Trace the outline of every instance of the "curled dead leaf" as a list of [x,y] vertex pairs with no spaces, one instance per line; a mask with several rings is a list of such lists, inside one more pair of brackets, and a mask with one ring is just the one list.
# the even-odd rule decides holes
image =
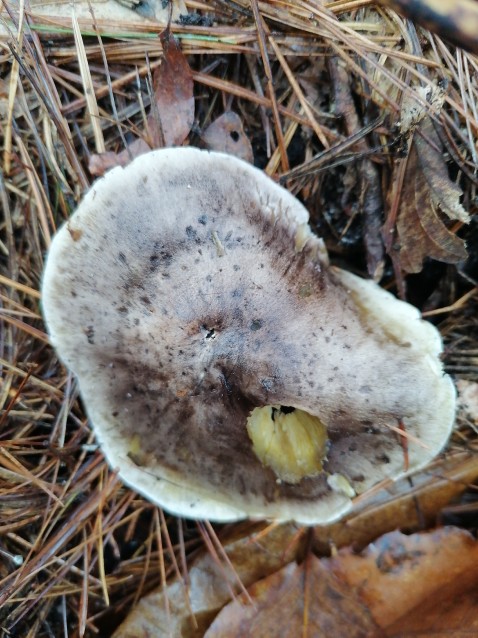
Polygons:
[[[421,270],[424,259],[428,257],[447,263],[457,263],[467,258],[465,242],[448,229],[441,216],[440,210],[451,219],[467,223],[470,217],[459,201],[463,191],[449,177],[446,162],[443,156],[443,149],[430,117],[426,116],[417,127],[409,152],[400,197],[399,212],[397,217],[396,226],[400,249],[399,254],[401,268],[406,272],[415,273]],[[392,182],[399,183],[400,164],[396,164],[392,177]],[[388,248],[390,253],[390,242]]]
[[461,204],[459,200],[463,193],[460,187],[449,178],[447,166],[443,156],[443,147],[433,125],[431,118],[426,118],[419,128],[420,134],[415,137],[414,142],[419,163],[429,188],[432,203],[437,206],[452,220],[458,220],[464,223],[469,223],[470,217]]

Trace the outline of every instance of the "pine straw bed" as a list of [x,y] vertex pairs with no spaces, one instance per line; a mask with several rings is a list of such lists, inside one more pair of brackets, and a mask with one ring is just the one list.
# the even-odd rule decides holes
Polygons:
[[[144,130],[144,114],[151,100],[151,72],[162,60],[157,25],[134,19],[130,24],[83,26],[81,39],[75,39],[68,21],[33,20],[24,13],[22,34],[17,36],[15,8],[12,4],[11,37],[6,36],[1,43],[2,171],[1,175],[0,282],[1,447],[0,452],[0,620],[3,636],[44,637],[109,635],[142,594],[187,569],[186,565],[214,532],[214,527],[172,518],[121,485],[97,448],[79,400],[75,379],[61,366],[50,347],[40,313],[40,281],[45,255],[56,227],[68,217],[91,180],[87,168],[91,153],[123,148],[122,137]],[[347,118],[336,115],[337,81],[332,67],[340,59],[351,79],[348,97],[360,127],[383,115],[380,125],[368,142],[382,193],[387,193],[393,166],[400,158],[395,127],[403,94],[411,84],[448,79],[446,103],[437,121],[446,133],[451,175],[463,188],[463,205],[472,214],[476,209],[477,59],[373,3],[343,0],[329,3],[327,13],[313,0],[263,4],[219,1],[208,3],[213,26],[171,25],[194,72],[197,130],[230,107],[239,113],[253,145],[257,163],[272,175],[280,175],[347,137]],[[306,201],[316,230],[325,237],[333,260],[363,273],[384,268],[383,286],[405,290],[399,262],[374,251],[367,239],[376,220],[361,209],[360,179],[350,169],[365,149],[345,145],[287,184]],[[465,228],[456,223],[448,226],[468,241],[470,257],[456,266],[427,260],[421,273],[407,278],[407,296],[439,325],[446,342],[445,364],[453,375],[476,381],[478,366],[476,223]],[[462,420],[448,451],[477,450],[476,428],[471,420]],[[77,60],[87,59],[94,93],[85,98],[85,76]],[[189,2],[189,11],[204,12],[205,3]],[[380,225],[395,206],[387,199]],[[352,178],[349,194],[343,184]]]

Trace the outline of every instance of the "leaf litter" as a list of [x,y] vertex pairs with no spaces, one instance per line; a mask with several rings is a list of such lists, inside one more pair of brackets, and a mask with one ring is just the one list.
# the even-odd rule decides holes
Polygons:
[[[319,558],[310,552],[307,531],[300,534],[289,526],[279,526],[262,536],[254,531],[241,541],[224,541],[224,547],[237,566],[236,575],[221,569],[205,554],[191,570],[188,586],[191,609],[177,604],[185,598],[177,590],[185,584],[177,583],[169,588],[170,609],[174,609],[174,617],[168,619],[163,611],[164,595],[159,592],[145,597],[115,634],[115,638],[142,638],[173,635],[183,638],[202,636],[209,638],[250,636],[319,637],[333,638],[341,636],[347,627],[347,635],[358,637],[424,635],[432,636],[462,630],[465,617],[468,626],[464,635],[472,635],[478,626],[477,603],[474,592],[478,582],[478,573],[469,567],[478,559],[478,543],[469,532],[455,527],[445,527],[432,531],[407,535],[397,531],[385,534],[359,552],[347,546],[328,558]],[[232,583],[239,575],[248,590],[241,593],[236,585],[233,597],[224,582],[228,576]],[[288,563],[284,547],[297,557]],[[188,615],[192,610],[196,615],[196,625]]]
[[310,554],[301,564],[291,563],[248,589],[249,601],[242,596],[228,604],[219,614],[205,634],[205,638],[254,636],[260,638],[273,635],[291,638],[295,636],[311,637],[326,636],[332,638],[343,636],[345,626],[347,635],[359,638],[423,635],[471,635],[478,630],[478,602],[474,594],[478,581],[478,571],[469,568],[478,559],[478,542],[467,532],[451,526],[434,531],[407,536],[399,532],[392,532],[381,537],[358,555],[348,548],[339,551],[335,557],[320,559]]
[[[469,483],[478,479],[478,467],[472,455],[460,455],[413,478],[413,489],[408,478],[387,486],[358,502],[353,513],[343,521],[310,529],[289,525],[244,524],[224,533],[220,538],[227,559],[204,550],[189,569],[187,580],[179,580],[144,597],[116,632],[114,638],[145,638],[151,635],[167,637],[169,631],[181,638],[188,638],[206,635],[260,635],[261,626],[265,635],[276,635],[280,626],[283,636],[293,638],[298,635],[333,637],[342,635],[346,613],[356,614],[356,627],[363,632],[378,628],[367,602],[356,596],[348,608],[353,589],[348,581],[340,583],[329,559],[318,559],[340,548],[339,556],[372,555],[377,541],[385,548],[396,546],[396,554],[400,556],[402,539],[419,538],[421,534],[401,535],[392,543],[386,532],[395,527],[411,530],[434,524],[439,513],[451,500],[459,497]],[[316,604],[314,625],[304,634],[304,607]],[[314,581],[320,576],[327,585],[325,599],[313,602],[312,597],[325,586]],[[291,626],[280,620],[275,605],[286,610]],[[357,574],[373,565],[373,560],[358,562]],[[403,571],[396,581],[403,580],[405,589],[408,578]],[[173,619],[166,614],[166,601],[174,613]],[[231,633],[235,621],[240,628],[236,633]],[[309,598],[306,606],[303,598],[307,590]],[[343,609],[336,603],[345,597]],[[305,582],[310,575],[313,580],[305,588]],[[318,630],[326,621],[328,630]],[[424,580],[422,586],[425,593],[428,586]]]

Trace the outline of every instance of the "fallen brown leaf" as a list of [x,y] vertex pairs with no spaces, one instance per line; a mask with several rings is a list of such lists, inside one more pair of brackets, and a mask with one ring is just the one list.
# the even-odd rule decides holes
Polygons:
[[267,575],[274,572],[304,551],[305,540],[294,525],[275,526],[262,536],[261,531],[262,525],[247,524],[238,527],[232,536],[222,539],[224,551],[234,569],[224,562],[205,552],[188,571],[188,586],[176,580],[165,589],[161,588],[144,597],[114,634],[114,638],[171,638],[201,638],[205,631],[219,610],[231,599],[232,594],[236,595],[241,589],[240,583],[246,587]]
[[419,134],[415,136],[414,142],[419,164],[429,187],[431,201],[445,213],[452,220],[458,220],[464,223],[469,223],[470,217],[459,201],[463,193],[460,187],[449,178],[447,166],[443,156],[443,147],[430,118],[425,118],[419,128]]
[[192,73],[186,58],[182,52],[179,43],[167,29],[160,34],[160,38],[164,55],[164,60],[153,76],[154,100],[152,111],[148,121],[148,127],[154,147],[181,145],[189,133],[194,121],[194,102]]
[[[368,158],[370,148],[366,138],[362,136],[355,145],[358,153],[363,155],[362,160],[357,163],[357,175],[359,179],[359,206],[362,214],[363,226],[363,238],[366,250],[367,270],[370,277],[377,281],[382,278],[384,267],[384,245],[381,232],[383,205],[383,196],[379,172],[376,165]],[[345,63],[337,57],[331,57],[329,65],[334,88],[336,113],[343,117],[348,137],[357,135],[362,127],[355,102],[352,93],[352,79]]]
[[253,162],[253,153],[252,146],[249,139],[245,133],[240,117],[234,111],[227,111],[211,123],[199,137],[207,149],[230,154],[251,163]]
[[188,63],[176,39],[170,34],[169,30],[165,30],[160,35],[164,56],[161,64],[153,75],[153,100],[146,124],[144,138],[136,139],[127,148],[118,153],[111,152],[92,155],[89,164],[89,170],[92,175],[98,176],[114,166],[124,166],[136,157],[154,148],[168,147],[182,144],[191,130],[194,119],[194,102],[192,73]]
[[476,598],[476,588],[470,588],[467,592],[452,588],[428,600],[392,626],[387,629],[388,638],[475,638],[478,634],[478,608]]
[[[440,631],[455,636],[454,630],[463,630],[461,623],[463,619],[455,615],[455,606],[464,592],[474,591],[478,582],[478,570],[474,569],[478,559],[478,543],[468,532],[454,527],[446,527],[429,533],[421,533],[408,536],[397,532],[387,534],[371,545],[360,555],[354,555],[349,549],[341,550],[336,558],[324,560],[334,575],[345,583],[368,607],[374,619],[389,637],[395,636],[403,638],[408,632],[423,636],[436,636]],[[478,628],[478,600],[474,598],[474,632],[466,635],[475,635]]]
[[[224,551],[233,567],[218,561],[205,550],[188,570],[189,586],[176,580],[144,597],[133,610],[115,634],[113,638],[166,638],[172,635],[176,638],[201,638],[216,615],[240,590],[238,577],[246,588],[272,575],[290,562],[300,560],[308,546],[318,553],[328,553],[331,546],[340,547],[351,545],[361,550],[381,534],[397,526],[415,528],[422,524],[433,524],[442,508],[462,492],[478,475],[478,462],[471,454],[461,454],[442,461],[413,477],[414,488],[410,486],[409,477],[393,483],[360,501],[346,520],[310,530],[290,525],[268,526],[264,524],[245,523],[234,529],[234,534],[221,538]],[[349,550],[342,550],[339,554],[349,556]],[[191,612],[196,620],[196,627]]]
[[351,594],[347,584],[336,578],[320,560],[311,554],[302,565],[291,563],[279,571],[251,586],[248,591],[252,604],[242,596],[228,605],[221,611],[205,634],[205,638],[244,638],[248,636],[259,638],[279,637],[284,638],[310,638],[347,636],[349,638],[374,638],[382,635],[366,606]]
[[438,209],[444,212],[451,219],[456,219],[465,223],[469,221],[469,216],[460,203],[461,189],[449,178],[441,144],[433,126],[432,120],[427,116],[418,126],[408,155],[405,175],[400,200],[400,206],[396,225],[400,248],[399,256],[401,268],[406,272],[415,273],[421,270],[424,259],[429,257],[448,263],[456,263],[466,258],[467,254],[464,242],[447,228],[439,214]]
[[463,619],[468,619],[467,635],[475,635],[478,628],[478,601],[475,596],[466,598],[466,606],[461,599],[478,585],[478,570],[472,568],[478,558],[478,543],[465,531],[451,526],[433,532],[409,535],[393,532],[382,537],[358,555],[347,549],[341,550],[335,558],[320,560],[311,554],[301,566],[293,563],[248,588],[249,601],[243,596],[224,607],[205,634],[205,638],[273,637],[294,638],[298,636],[314,638],[338,638],[342,636],[371,638],[381,636],[389,637],[451,635],[463,630]]

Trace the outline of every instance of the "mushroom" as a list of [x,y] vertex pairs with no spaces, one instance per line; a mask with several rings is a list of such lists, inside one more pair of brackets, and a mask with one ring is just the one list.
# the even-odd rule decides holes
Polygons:
[[124,482],[170,512],[186,517],[230,521],[246,517],[296,521],[303,524],[329,523],[350,509],[353,498],[384,479],[394,479],[424,466],[445,445],[454,421],[455,393],[450,377],[444,375],[439,357],[442,345],[438,330],[421,319],[417,310],[368,281],[329,265],[323,242],[309,230],[307,211],[293,196],[254,167],[234,157],[190,148],[156,150],[136,158],[127,168],[116,167],[95,183],[68,222],[58,231],[51,246],[43,279],[43,309],[51,340],[63,362],[77,375],[83,402],[105,455]]

